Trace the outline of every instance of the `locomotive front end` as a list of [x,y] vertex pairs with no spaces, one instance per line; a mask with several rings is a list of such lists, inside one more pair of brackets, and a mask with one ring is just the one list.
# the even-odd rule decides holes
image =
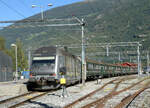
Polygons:
[[59,84],[58,85],[57,73],[56,58],[56,54],[52,53],[54,54],[49,54],[45,53],[47,54],[40,53],[40,56],[33,56],[32,60],[31,69],[30,77],[28,83],[29,88],[37,89],[42,90],[53,89],[58,88]]

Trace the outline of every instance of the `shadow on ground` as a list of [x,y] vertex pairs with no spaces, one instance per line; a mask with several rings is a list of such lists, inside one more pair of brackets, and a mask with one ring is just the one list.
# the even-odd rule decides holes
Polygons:
[[48,105],[47,104],[35,101],[30,101],[32,100],[28,101],[29,103],[36,104],[40,105],[40,108],[62,108],[58,106]]

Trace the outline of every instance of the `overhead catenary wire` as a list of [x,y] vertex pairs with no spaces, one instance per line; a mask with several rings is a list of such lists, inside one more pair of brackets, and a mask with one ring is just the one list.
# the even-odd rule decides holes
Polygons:
[[32,11],[30,12],[34,13],[31,9],[27,8],[30,7],[23,1],[25,0],[18,0],[21,5],[24,6],[24,7],[28,13],[29,12]]
[[10,6],[5,2],[2,0],[0,0],[0,2],[6,6],[8,8],[16,13],[20,16],[24,18],[27,18],[25,16],[14,8]]

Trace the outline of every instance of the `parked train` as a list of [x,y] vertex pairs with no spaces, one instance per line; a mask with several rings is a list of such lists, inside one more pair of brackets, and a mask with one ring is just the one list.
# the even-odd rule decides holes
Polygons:
[[[81,80],[81,74],[82,70],[81,65],[81,61],[80,57],[75,56],[64,50],[60,48],[51,46],[49,47],[43,47],[38,49],[33,53],[31,69],[30,77],[28,82],[28,86],[29,88],[38,89],[54,89],[60,87],[60,78],[62,77],[62,73],[66,74],[65,75],[66,81],[67,83],[65,84],[69,85]],[[98,78],[101,76],[103,77],[120,75],[127,74],[133,74],[137,72],[138,71],[134,68],[127,66],[122,66],[109,64],[101,63],[91,60],[86,59],[86,79],[94,78]]]

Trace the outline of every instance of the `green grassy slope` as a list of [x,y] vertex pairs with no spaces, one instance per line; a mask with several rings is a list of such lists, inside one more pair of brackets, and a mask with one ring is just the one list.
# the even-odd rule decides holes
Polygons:
[[[45,18],[68,18],[72,17],[72,13],[73,14],[80,18],[84,18],[86,22],[86,30],[85,34],[88,43],[103,42],[107,42],[130,41],[139,41],[144,40],[140,38],[136,38],[140,35],[145,35],[147,36],[143,39],[146,41],[143,42],[144,46],[144,48],[146,48],[150,47],[149,43],[150,39],[149,35],[150,33],[149,31],[150,27],[150,1],[148,0],[94,0],[88,1],[86,0],[86,1],[69,5],[52,9],[45,12],[44,15]],[[33,23],[31,24],[36,26],[36,27],[32,28],[27,26],[27,24],[19,24],[27,27],[15,28],[6,28],[2,30],[0,30],[0,36],[4,36],[5,37],[7,41],[7,45],[14,42],[16,38],[20,38],[23,42],[26,48],[27,47],[31,45],[33,46],[31,47],[38,47],[42,45],[70,44],[79,43],[80,43],[81,38],[81,34],[80,27],[37,27],[36,25],[37,24]],[[40,14],[28,18],[31,19],[38,19],[40,18]],[[49,24],[60,23],[71,23],[66,21],[57,22],[49,22]],[[41,24],[46,24],[44,23],[38,23]]]

